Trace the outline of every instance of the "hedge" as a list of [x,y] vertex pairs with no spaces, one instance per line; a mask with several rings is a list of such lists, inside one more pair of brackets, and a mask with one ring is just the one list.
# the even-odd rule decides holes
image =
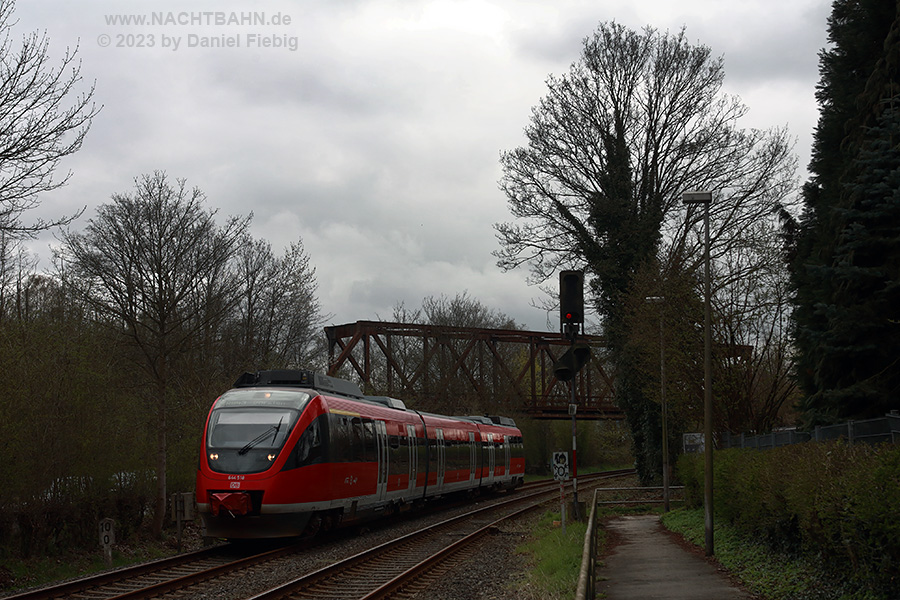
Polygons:
[[[813,556],[820,560],[823,570],[838,581],[862,586],[876,594],[900,598],[900,446],[848,445],[844,442],[814,443],[810,442],[763,451],[735,449],[716,451],[714,459],[714,510],[717,519],[725,519],[749,535],[764,540],[774,549]],[[677,466],[679,477],[686,488],[688,506],[701,506],[703,501],[704,468],[703,455],[681,455]]]

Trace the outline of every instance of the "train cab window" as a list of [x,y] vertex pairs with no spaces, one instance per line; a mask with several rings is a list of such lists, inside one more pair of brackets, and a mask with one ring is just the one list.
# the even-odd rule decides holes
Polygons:
[[212,416],[209,431],[208,446],[212,448],[240,448],[243,454],[253,448],[279,449],[287,438],[297,416],[294,411],[286,410],[268,409],[266,410],[241,410],[219,411]]
[[272,458],[277,455],[288,438],[299,416],[309,399],[309,395],[302,392],[274,390],[232,390],[220,397],[210,415],[206,442],[209,458],[209,465],[214,471],[233,473],[248,473],[264,471],[271,466]]

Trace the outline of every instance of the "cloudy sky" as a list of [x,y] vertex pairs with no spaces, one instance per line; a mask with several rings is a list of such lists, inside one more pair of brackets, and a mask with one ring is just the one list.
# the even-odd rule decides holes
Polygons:
[[[418,308],[423,298],[463,292],[535,331],[556,330],[543,311],[531,307],[543,292],[526,284],[527,271],[501,273],[491,252],[498,248],[492,224],[510,220],[505,198],[498,188],[500,152],[521,145],[531,109],[543,95],[548,74],[564,74],[599,21],[613,20],[636,29],[646,25],[673,32],[685,27],[688,38],[725,57],[726,92],[739,95],[750,109],[744,127],[789,126],[801,164],[806,166],[817,113],[814,93],[830,2],[823,0],[681,0],[216,0],[39,0],[18,0],[13,41],[27,31],[46,31],[54,58],[78,44],[84,79],[96,82],[95,100],[103,106],[80,152],[62,165],[74,174],[66,187],[45,195],[35,216],[50,218],[88,207],[74,227],[78,230],[112,194],[132,190],[134,177],[160,169],[201,189],[221,216],[254,213],[252,234],[269,241],[277,252],[300,238],[317,270],[320,302],[334,324],[390,317],[395,303]],[[29,245],[48,268],[52,235]]]

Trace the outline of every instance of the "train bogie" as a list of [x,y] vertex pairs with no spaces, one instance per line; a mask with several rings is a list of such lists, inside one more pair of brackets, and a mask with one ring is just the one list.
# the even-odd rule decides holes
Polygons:
[[353,384],[304,371],[266,371],[242,376],[234,388],[215,401],[208,417],[197,481],[197,502],[208,536],[242,538],[294,536],[313,532],[324,526],[376,515],[450,493],[518,486],[522,481],[524,466],[521,434],[512,420],[499,417],[448,417],[409,410],[397,399],[363,396]]

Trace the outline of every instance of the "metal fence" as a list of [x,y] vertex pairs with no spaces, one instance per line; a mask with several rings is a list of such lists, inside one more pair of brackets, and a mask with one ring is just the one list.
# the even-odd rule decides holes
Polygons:
[[[599,520],[597,516],[598,507],[602,505],[615,504],[642,504],[661,503],[666,504],[665,510],[669,511],[665,496],[665,488],[657,486],[651,487],[637,487],[595,488],[592,501],[590,514],[584,539],[582,561],[575,596],[575,600],[590,600],[595,597],[596,571],[598,560],[597,556]],[[668,499],[672,502],[684,502],[684,486],[668,486],[669,493],[674,492],[673,496]],[[629,493],[627,498],[613,500],[599,500],[600,494],[610,492],[620,495],[623,491]]]
[[595,575],[598,558],[596,553],[598,543],[597,536],[597,499],[598,489],[595,489],[592,502],[592,506],[584,539],[582,561],[575,596],[576,600],[588,600],[595,598]]
[[[871,444],[900,442],[900,414],[895,411],[882,418],[854,421],[828,426],[817,426],[813,431],[799,431],[795,429],[786,429],[758,435],[722,433],[719,438],[720,448],[752,448],[760,450],[809,441],[822,441],[843,439],[850,443],[867,443]],[[685,434],[685,452],[695,451],[699,447],[702,452],[702,433],[700,443],[697,445],[697,434]]]

